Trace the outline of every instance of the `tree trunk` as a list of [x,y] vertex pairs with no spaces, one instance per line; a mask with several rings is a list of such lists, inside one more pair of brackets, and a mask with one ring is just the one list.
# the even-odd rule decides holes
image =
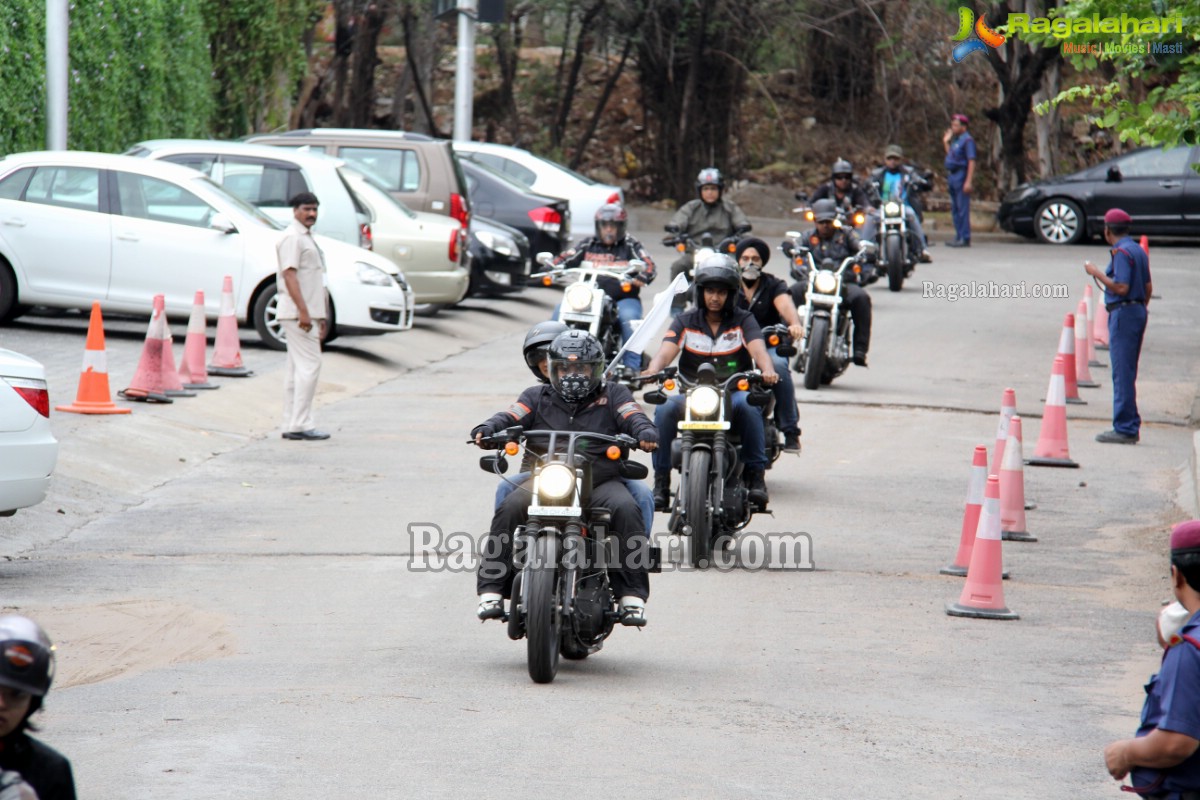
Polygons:
[[576,39],[571,67],[562,89],[561,98],[556,116],[550,131],[550,142],[552,149],[557,150],[561,148],[566,136],[566,130],[581,70],[588,46],[588,40],[592,33],[592,26],[596,18],[604,9],[604,2],[597,2],[584,10],[580,23],[580,28]]
[[[1040,114],[1035,117],[1039,174],[1041,178],[1049,178],[1056,173],[1054,158],[1059,142],[1059,115],[1057,105],[1052,105],[1046,114]],[[1041,88],[1033,95],[1033,102],[1037,104],[1055,97],[1060,90],[1061,62],[1057,61],[1048,67],[1043,77]]]
[[376,2],[369,2],[359,16],[351,63],[352,65],[346,116],[352,128],[369,128],[374,118],[375,96],[375,71],[380,61],[377,54],[378,40],[385,18],[392,11],[390,0],[380,0]]
[[569,163],[570,169],[577,170],[582,162],[585,151],[598,126],[600,118],[623,71],[634,44],[634,39],[631,37],[626,39],[625,45],[620,60],[615,68],[609,76],[586,130],[581,138]]

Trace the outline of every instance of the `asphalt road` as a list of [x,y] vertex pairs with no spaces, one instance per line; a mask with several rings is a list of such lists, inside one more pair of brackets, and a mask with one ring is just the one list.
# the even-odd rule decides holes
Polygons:
[[[288,442],[277,435],[283,356],[243,341],[244,360],[259,374],[169,406],[138,406],[126,417],[51,416],[62,454],[47,502],[0,523],[0,604],[39,619],[59,644],[60,672],[43,717],[43,738],[72,758],[82,798],[445,797],[802,797],[1071,798],[1116,795],[1102,762],[1102,745],[1135,730],[1144,681],[1159,663],[1152,625],[1166,588],[1166,533],[1171,523],[1195,513],[1191,420],[1200,380],[1194,300],[1200,293],[1195,247],[1153,247],[1156,292],[1141,367],[1142,444],[1105,447],[1091,437],[1112,426],[1108,370],[1093,369],[1103,387],[1081,390],[1089,403],[1068,409],[1070,446],[1080,470],[1025,469],[1032,544],[1005,543],[1006,599],[1018,622],[966,621],[943,613],[964,582],[937,573],[955,554],[973,446],[993,444],[1002,390],[1014,387],[1030,454],[1064,314],[1073,311],[1085,284],[1082,260],[1103,261],[1103,246],[1055,248],[1003,239],[956,252],[939,247],[899,295],[874,285],[875,327],[870,369],[855,368],[817,393],[800,390],[804,451],[782,459],[768,475],[774,517],[755,517],[752,532],[808,534],[814,570],[667,571],[654,578],[646,630],[618,630],[598,656],[562,666],[555,684],[531,684],[522,645],[476,620],[472,573],[411,571],[410,524],[480,536],[487,528],[495,479],[479,471],[465,433],[531,382],[518,353],[525,328],[549,315],[556,294],[540,287],[515,298],[468,302],[401,335],[338,340],[325,356],[317,424],[335,434],[328,442]],[[31,317],[0,331],[0,342],[46,362],[55,404],[73,399],[86,319]],[[924,283],[1062,284],[1070,299],[938,299],[923,296]],[[108,361],[115,391],[129,381],[145,334],[144,319],[108,324]],[[648,231],[661,270],[671,259]]]

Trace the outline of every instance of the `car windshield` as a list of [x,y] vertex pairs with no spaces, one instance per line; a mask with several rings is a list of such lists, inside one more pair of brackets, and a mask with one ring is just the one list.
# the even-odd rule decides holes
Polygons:
[[236,207],[248,217],[252,218],[267,227],[277,230],[282,230],[285,226],[277,222],[265,214],[256,207],[248,203],[230,192],[222,186],[204,175],[197,175],[193,180],[203,185],[209,190],[219,195],[222,200]]
[[511,176],[501,172],[495,169],[489,165],[474,159],[470,159],[473,166],[477,168],[481,171],[501,181],[523,194],[531,193],[531,187],[517,180]]
[[373,209],[378,209],[382,207],[393,207],[410,219],[416,219],[416,214],[410,208],[390,194],[382,182],[368,174],[347,168],[342,171],[344,175],[356,194],[368,205]]

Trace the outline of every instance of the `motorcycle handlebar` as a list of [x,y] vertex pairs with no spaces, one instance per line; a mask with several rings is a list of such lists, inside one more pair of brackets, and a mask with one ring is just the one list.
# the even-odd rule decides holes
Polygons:
[[[585,431],[537,430],[526,430],[518,426],[513,426],[486,436],[481,436],[478,444],[486,449],[497,449],[510,442],[520,444],[537,437],[549,438],[552,445],[560,437],[566,436],[568,443],[568,453],[573,453],[575,444],[578,438],[585,437],[591,441],[608,442],[621,447],[621,459],[628,458],[630,451],[638,447],[637,439],[626,434],[609,435]],[[475,439],[469,439],[466,444],[476,445]]]

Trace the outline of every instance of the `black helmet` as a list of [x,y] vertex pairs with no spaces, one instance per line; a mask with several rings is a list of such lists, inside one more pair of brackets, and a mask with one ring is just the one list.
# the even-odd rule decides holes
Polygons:
[[696,181],[697,194],[703,186],[710,185],[715,185],[718,189],[719,195],[723,192],[724,184],[724,180],[720,170],[714,167],[706,167],[698,173]]
[[829,221],[836,220],[838,214],[835,200],[824,198],[813,203],[812,209],[814,216],[814,222]]
[[564,401],[574,404],[584,401],[601,386],[605,363],[604,351],[598,340],[586,331],[572,329],[558,335],[548,348],[550,379],[550,384]]
[[549,346],[559,334],[569,330],[568,326],[558,320],[547,320],[536,324],[528,332],[523,343],[523,353],[526,364],[539,382],[547,383],[548,379],[542,372],[539,365],[540,361],[546,357],[546,353]]
[[849,161],[840,158],[835,161],[832,167],[832,175],[835,179],[839,176],[844,175],[853,178],[853,166]]
[[721,314],[727,315],[733,310],[741,279],[737,264],[728,254],[716,253],[707,257],[696,267],[693,286],[694,302],[697,308],[705,309],[703,291],[705,286],[723,286],[729,291]]
[[43,698],[49,690],[55,671],[54,647],[41,627],[26,617],[18,615],[7,615],[0,618],[0,685],[30,694],[37,698]]
[[621,242],[625,238],[627,223],[627,213],[621,205],[614,203],[607,203],[599,207],[595,215],[595,230],[597,239],[603,241],[601,230],[602,223],[614,223],[617,229],[616,242]]

